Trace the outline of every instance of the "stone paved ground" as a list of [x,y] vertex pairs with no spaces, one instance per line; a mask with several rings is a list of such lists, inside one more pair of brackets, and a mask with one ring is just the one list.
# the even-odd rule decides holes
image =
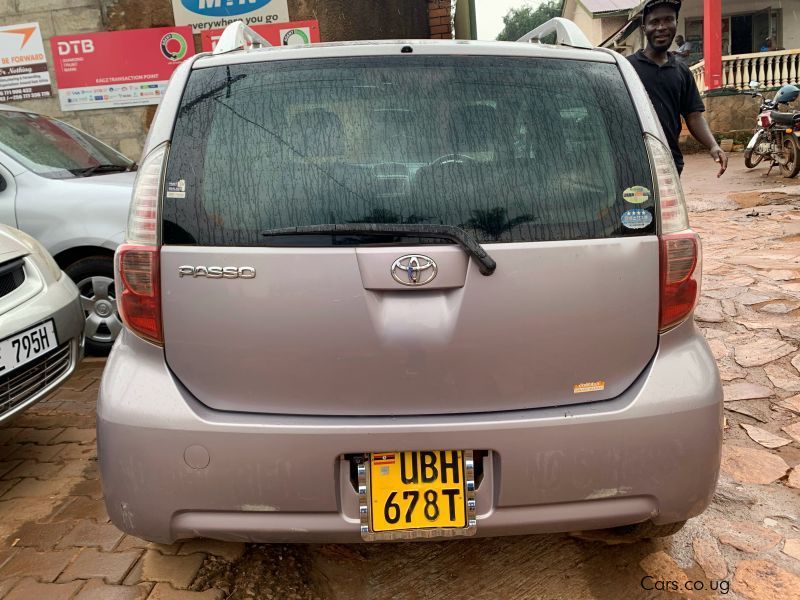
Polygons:
[[[423,544],[286,546],[229,544],[200,540],[162,546],[124,535],[108,522],[98,481],[93,410],[102,361],[86,361],[76,375],[49,399],[0,427],[0,597],[11,599],[78,599],[365,598],[633,598],[714,597],[758,599],[800,599],[800,321],[800,187],[786,187],[779,176],[764,177],[765,168],[747,174],[736,156],[730,173],[719,182],[706,172],[706,157],[689,157],[684,178],[693,210],[692,223],[704,238],[705,278],[697,319],[717,357],[725,385],[726,423],[723,469],[713,506],[671,539],[632,543],[601,533],[583,539],[566,535],[545,535]],[[660,590],[657,581],[677,582],[681,593]],[[686,581],[699,588],[691,596],[684,591]]]

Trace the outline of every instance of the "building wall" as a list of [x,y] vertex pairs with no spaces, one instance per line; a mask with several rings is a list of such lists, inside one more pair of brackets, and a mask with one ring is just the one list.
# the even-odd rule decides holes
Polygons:
[[705,117],[712,131],[717,134],[725,134],[745,130],[754,131],[759,106],[757,101],[747,95],[720,95],[704,97],[704,102],[706,109]]
[[627,16],[614,16],[612,17],[607,17],[602,19],[598,19],[601,23],[601,32],[602,38],[601,43],[616,33],[629,22]]
[[599,45],[608,38],[614,34],[628,22],[627,16],[612,16],[601,18],[595,18],[576,0],[565,0],[562,16],[575,22],[586,35],[590,42],[595,45]]
[[[174,25],[171,0],[0,0],[0,26],[29,22],[39,22],[49,63],[54,96],[50,98],[13,103],[22,108],[56,117],[87,131],[132,158],[139,160],[146,133],[155,111],[156,106],[60,112],[53,63],[48,41],[51,36],[116,30],[168,26]],[[366,39],[421,38],[436,37],[451,37],[451,0],[288,0],[289,14],[291,20],[315,19],[319,21],[322,41]],[[195,48],[200,47],[198,34]]]
[[[800,48],[800,2],[796,0],[722,0],[722,11],[724,16],[756,12],[768,8],[781,10],[781,21],[779,25],[781,32],[779,43],[786,48]],[[681,18],[678,29],[683,32],[683,25],[686,18],[703,17],[703,0],[687,0],[682,3]]]

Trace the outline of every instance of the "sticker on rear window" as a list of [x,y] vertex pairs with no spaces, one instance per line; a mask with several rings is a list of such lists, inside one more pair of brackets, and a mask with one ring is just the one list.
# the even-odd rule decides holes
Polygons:
[[186,198],[186,183],[184,179],[180,179],[180,180],[167,183],[167,198]]
[[642,229],[647,227],[652,223],[653,218],[650,212],[640,208],[635,209],[631,209],[623,213],[621,217],[621,221],[624,226],[629,229]]
[[625,201],[634,204],[642,204],[650,200],[652,194],[648,188],[641,186],[633,186],[623,190],[623,197]]
[[605,387],[605,380],[598,380],[600,381],[587,382],[579,384],[575,384],[573,388],[574,395],[575,394],[598,391],[603,391]]

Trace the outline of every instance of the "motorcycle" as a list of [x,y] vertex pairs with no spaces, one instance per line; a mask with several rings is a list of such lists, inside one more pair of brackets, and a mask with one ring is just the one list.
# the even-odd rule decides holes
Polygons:
[[[795,177],[800,171],[800,145],[797,138],[800,133],[800,112],[780,112],[780,105],[794,101],[800,94],[800,88],[793,85],[783,85],[771,100],[757,91],[749,92],[753,97],[762,98],[757,121],[757,129],[744,151],[744,162],[746,167],[752,169],[766,158],[771,160],[769,173],[776,164],[780,169],[783,176],[788,178]],[[750,81],[750,89],[757,90],[759,82]]]

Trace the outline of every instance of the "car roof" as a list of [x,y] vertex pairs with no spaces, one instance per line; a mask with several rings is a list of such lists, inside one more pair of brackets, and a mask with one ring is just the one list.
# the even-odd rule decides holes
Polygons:
[[12,106],[4,104],[0,104],[0,111],[19,112],[24,112],[36,114],[35,112],[24,108]]
[[214,55],[207,53],[199,56],[193,64],[193,69],[197,69],[225,65],[273,60],[367,56],[382,56],[399,54],[469,56],[516,56],[557,58],[610,63],[615,62],[614,57],[606,49],[589,49],[533,43],[458,40],[386,40],[329,42],[300,46],[279,46],[240,50]]
[[197,54],[182,63],[174,73],[153,121],[145,144],[144,155],[149,154],[157,145],[171,140],[175,123],[185,87],[192,70],[237,64],[296,59],[361,57],[372,56],[491,56],[567,59],[613,64],[617,64],[639,115],[642,131],[663,139],[663,133],[648,97],[633,67],[621,54],[605,48],[579,48],[562,45],[549,45],[540,43],[456,40],[393,40],[336,42],[312,44],[307,46],[271,47],[232,51],[215,55],[208,53]]

